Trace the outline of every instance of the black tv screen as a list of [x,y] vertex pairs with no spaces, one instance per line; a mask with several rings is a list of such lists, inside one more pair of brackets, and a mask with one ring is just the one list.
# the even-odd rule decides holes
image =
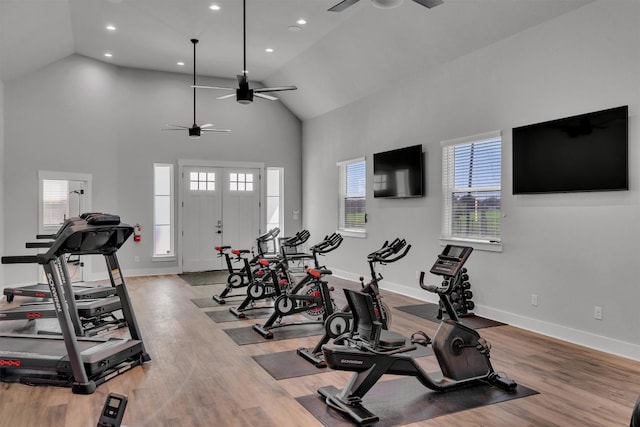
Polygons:
[[423,197],[423,156],[421,144],[412,146],[379,153],[374,153],[373,158],[374,180],[373,178],[374,198],[398,198]]
[[512,136],[513,148],[513,194],[578,192],[628,190],[628,106],[614,108],[536,124],[514,128]]

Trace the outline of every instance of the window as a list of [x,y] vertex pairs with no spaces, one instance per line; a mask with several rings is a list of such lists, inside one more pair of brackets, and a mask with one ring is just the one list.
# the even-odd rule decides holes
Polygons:
[[442,142],[443,150],[443,239],[475,241],[492,244],[500,244],[501,236],[501,149],[502,141],[500,132],[492,132],[485,134]]
[[267,168],[267,192],[266,197],[267,221],[266,226],[268,231],[278,226],[281,231],[281,235],[284,235],[282,213],[283,215],[283,181],[282,183],[283,168]]
[[245,191],[249,192],[253,191],[253,173],[229,173],[229,187],[231,191]]
[[[154,247],[153,257],[163,257],[174,256],[174,249],[173,192],[173,164],[154,164]],[[190,173],[190,189],[195,190],[208,190],[210,185],[215,186],[215,177],[208,176],[215,174],[199,173]]]
[[366,231],[366,163],[364,158],[356,159],[338,163],[339,173],[339,230],[354,233],[354,235],[363,235]]
[[[191,191],[215,191],[215,173],[197,172],[190,172],[189,181]],[[165,166],[173,166],[171,165],[162,165]]]
[[39,171],[39,197],[38,204],[39,234],[51,234],[57,232],[66,219],[77,216],[90,210],[90,199],[89,195],[92,177],[87,174],[43,171]]

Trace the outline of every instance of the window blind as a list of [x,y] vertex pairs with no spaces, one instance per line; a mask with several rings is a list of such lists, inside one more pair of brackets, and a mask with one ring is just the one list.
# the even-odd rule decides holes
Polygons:
[[463,139],[443,142],[443,238],[468,239],[495,242],[499,242],[501,237],[501,136],[499,131]]

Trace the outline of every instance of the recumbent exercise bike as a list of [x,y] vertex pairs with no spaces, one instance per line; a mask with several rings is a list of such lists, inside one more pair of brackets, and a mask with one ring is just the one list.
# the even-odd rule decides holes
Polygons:
[[[514,392],[518,385],[512,380],[502,377],[494,371],[489,359],[490,345],[473,329],[461,324],[447,294],[448,289],[423,283],[424,272],[421,272],[420,286],[427,291],[438,294],[450,318],[443,320],[432,341],[422,332],[414,332],[410,344],[401,336],[381,338],[381,325],[373,311],[372,297],[368,294],[345,289],[344,291],[353,314],[353,327],[350,333],[336,339],[334,343],[325,345],[323,351],[328,366],[332,369],[355,372],[342,391],[330,386],[319,388],[318,393],[324,397],[327,405],[347,415],[355,422],[362,425],[380,421],[378,417],[363,406],[362,399],[384,374],[414,376],[427,388],[442,392],[483,383],[493,385],[509,392]],[[431,273],[447,277],[455,275],[468,258],[473,248],[447,245],[431,269]],[[431,344],[442,373],[442,379],[435,379],[425,372],[407,352],[416,349],[416,344],[425,345]]]
[[[412,246],[403,239],[396,238],[391,244],[386,240],[381,248],[371,253],[367,257],[370,269],[371,280],[365,285],[364,277],[360,276],[361,292],[371,294],[377,320],[381,322],[381,328],[388,330],[391,324],[391,312],[388,306],[382,301],[382,297],[379,292],[379,282],[383,280],[382,274],[376,272],[375,265],[379,264],[383,265],[395,262],[406,256]],[[350,330],[353,317],[347,304],[340,310],[328,316],[325,322],[325,333],[313,348],[299,348],[296,353],[320,369],[327,366],[322,353],[322,346],[328,343],[330,339],[334,339]]]

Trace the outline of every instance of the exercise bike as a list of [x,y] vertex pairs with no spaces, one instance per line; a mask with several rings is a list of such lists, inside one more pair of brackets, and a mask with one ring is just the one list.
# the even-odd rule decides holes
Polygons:
[[[367,255],[371,278],[367,284],[364,283],[364,277],[360,276],[361,292],[370,294],[374,307],[374,312],[383,329],[388,330],[391,324],[391,311],[382,300],[378,285],[383,279],[382,275],[376,272],[376,264],[384,265],[395,262],[406,256],[411,247],[404,239],[397,238],[390,244],[386,240],[381,248]],[[327,366],[322,353],[322,346],[328,343],[330,339],[335,339],[350,330],[353,317],[348,304],[329,316],[325,322],[325,331],[323,335],[313,348],[297,348],[297,354],[320,369]]]
[[[235,290],[246,287],[252,282],[254,273],[260,274],[261,270],[256,265],[258,260],[268,258],[274,259],[276,255],[274,242],[281,230],[276,227],[259,236],[256,240],[257,254],[250,259],[247,257],[252,251],[245,249],[240,250],[231,248],[230,246],[216,246],[215,249],[218,253],[218,257],[224,257],[229,275],[226,281],[226,288],[218,295],[213,295],[212,299],[222,305],[226,303],[226,298],[241,297],[245,296],[246,292],[238,294],[231,293]],[[232,263],[232,255],[235,256],[234,262],[243,262],[243,267],[238,270],[234,269]],[[270,252],[269,249],[270,245],[274,250]]]
[[286,267],[286,261],[281,259],[275,260],[261,259],[257,261],[257,266],[256,270],[252,272],[252,281],[247,287],[245,298],[238,306],[230,307],[229,311],[240,319],[245,319],[247,312],[260,309],[271,308],[270,305],[256,304],[260,301],[274,299],[286,291],[286,288],[291,284]]
[[[460,323],[457,314],[448,298],[447,288],[423,284],[424,272],[420,274],[420,285],[423,289],[438,294],[450,318],[442,321],[432,341],[423,331],[414,333],[409,344],[401,335],[381,337],[381,325],[375,316],[372,298],[369,294],[345,289],[345,295],[353,314],[353,327],[350,332],[323,347],[323,352],[328,366],[332,369],[355,372],[342,391],[330,386],[318,389],[318,393],[324,397],[327,405],[340,411],[360,425],[370,424],[379,421],[378,417],[362,405],[362,399],[384,374],[414,376],[427,388],[440,392],[481,384],[489,384],[510,392],[516,391],[517,383],[495,372],[489,360],[490,344],[474,330]],[[431,273],[447,277],[453,276],[460,270],[472,251],[470,247],[447,245],[431,269]],[[425,372],[407,352],[416,349],[416,344],[425,346],[431,344],[442,373],[442,379],[435,379]]]
[[[342,236],[336,232],[326,237],[320,242],[310,248],[311,253],[310,257],[314,260],[315,268],[306,268],[306,274],[299,282],[295,283],[288,270],[286,276],[290,282],[286,287],[287,291],[277,296],[274,302],[274,311],[263,325],[256,324],[252,328],[266,339],[273,338],[273,329],[294,325],[309,324],[323,324],[328,316],[334,312],[335,304],[331,296],[333,289],[321,278],[332,273],[319,263],[318,255],[324,255],[338,248],[343,240]],[[301,314],[309,320],[305,321],[282,323],[282,319],[293,314]],[[282,254],[284,262],[288,267],[288,256],[284,250]],[[306,240],[304,236],[299,237]],[[293,240],[301,240],[297,238]]]
[[[258,263],[261,267],[252,273],[252,281],[247,288],[246,296],[239,306],[230,308],[230,312],[240,319],[246,318],[246,312],[258,309],[271,308],[266,305],[257,305],[257,301],[268,300],[275,300],[279,297],[288,293],[296,285],[289,271],[288,259],[283,252],[280,258],[273,260],[259,259]],[[339,247],[343,239],[340,234],[334,233],[310,248],[311,252],[310,258],[314,259],[315,271],[324,271],[324,267],[320,266],[320,262],[318,257],[334,250]],[[308,239],[308,231],[304,230],[287,239],[290,243],[289,247],[293,247],[294,242],[302,242]],[[310,278],[306,277],[301,282],[304,286]]]
[[[319,270],[308,268],[305,275],[299,282],[290,284],[290,290],[277,296],[273,304],[274,311],[263,325],[255,324],[252,328],[266,339],[273,339],[273,329],[296,325],[302,325],[323,324],[328,316],[334,312],[335,304],[331,295],[333,288],[328,286],[328,282],[321,279],[326,275],[330,275],[332,271],[324,269]],[[309,320],[303,321],[282,323],[283,318],[295,314],[301,314]]]

